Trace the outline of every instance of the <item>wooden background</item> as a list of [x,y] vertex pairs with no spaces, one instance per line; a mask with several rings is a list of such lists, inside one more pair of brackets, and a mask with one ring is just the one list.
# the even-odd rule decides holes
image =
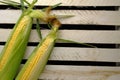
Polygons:
[[[62,2],[62,5],[52,11],[52,14],[57,14],[61,15],[66,14],[70,15],[68,14],[76,15],[73,17],[59,20],[62,22],[62,27],[60,28],[59,37],[62,38],[76,41],[84,43],[88,43],[96,46],[99,48],[92,48],[72,43],[65,43],[57,42],[48,62],[46,67],[43,73],[39,78],[39,80],[120,80],[120,28],[120,0],[38,0],[37,5],[36,3],[36,8],[39,9],[49,5],[53,5]],[[21,12],[19,9],[16,9],[6,5],[0,4],[0,51],[1,51],[9,35]],[[33,26],[27,50],[25,55],[21,64],[24,65],[28,57],[34,48],[35,48],[39,41],[39,39],[34,26]],[[48,27],[43,23],[41,24],[42,28],[42,34],[45,36],[48,32],[50,30],[46,28]],[[18,1],[20,0],[16,0],[14,1]],[[28,0],[31,1],[33,0]]]

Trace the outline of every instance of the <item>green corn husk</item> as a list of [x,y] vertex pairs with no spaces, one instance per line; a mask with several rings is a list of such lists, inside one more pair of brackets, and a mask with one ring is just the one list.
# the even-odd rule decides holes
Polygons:
[[56,22],[52,29],[50,33],[45,37],[46,38],[41,41],[43,42],[40,42],[36,48],[35,48],[25,64],[22,69],[19,73],[15,80],[37,80],[44,69],[45,66],[52,51],[54,47],[55,42],[57,38],[57,32],[60,25],[59,26],[59,22],[58,21],[56,25]]
[[[2,51],[0,55],[0,80],[13,80],[15,78],[16,74],[18,71],[18,69],[20,65],[20,63],[24,55],[27,45],[27,44],[31,30],[33,21],[31,16],[29,15],[32,11],[32,9],[34,6],[34,5],[37,1],[38,0],[33,0],[33,1],[28,8],[28,9],[25,8],[23,3],[22,8],[22,10],[23,12],[21,16],[18,21],[14,27],[13,31],[12,31],[10,36],[5,45],[5,46]],[[8,3],[6,2],[5,4],[9,4],[9,1]],[[24,0],[23,1],[21,0],[21,2],[26,1]],[[11,4],[12,4],[11,0],[10,3]]]
[[13,80],[13,79],[15,76],[18,68],[20,64],[21,60],[23,57],[27,44],[31,29],[32,25],[32,18],[28,16],[22,16],[21,18],[15,26],[8,40],[5,45],[5,46],[2,51],[0,55],[0,80]]

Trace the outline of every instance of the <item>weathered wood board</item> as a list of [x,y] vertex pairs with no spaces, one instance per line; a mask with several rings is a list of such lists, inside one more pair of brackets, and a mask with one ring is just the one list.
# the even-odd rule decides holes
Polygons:
[[[120,0],[38,0],[36,6],[47,6],[56,4],[61,2],[62,4],[59,6],[63,8],[61,9],[56,9],[51,12],[51,14],[64,15],[73,15],[75,16],[69,18],[61,19],[60,20],[62,24],[74,27],[76,27],[77,24],[78,29],[70,29],[66,27],[65,29],[61,29],[59,32],[59,38],[67,39],[83,43],[89,43],[93,44],[102,45],[102,47],[94,48],[85,47],[77,46],[71,46],[73,47],[67,46],[67,47],[63,45],[61,46],[55,46],[55,47],[50,57],[49,61],[52,64],[47,64],[47,65],[41,76],[40,75],[39,80],[120,80],[120,66],[115,66],[120,63],[120,46],[119,48],[120,42],[120,13]],[[2,9],[1,6],[4,5],[0,3],[0,52],[4,46],[4,45],[8,38],[10,33],[12,30],[11,24],[15,24],[21,13],[22,12],[18,9],[8,9],[9,7],[5,9]],[[28,45],[23,61],[25,60],[26,61],[36,45],[40,40],[37,33],[34,28],[33,30],[32,28],[31,35],[29,41],[29,43],[34,45]],[[85,25],[89,27],[95,26],[96,29],[88,29],[83,29],[78,28],[78,26],[81,27],[85,27],[83,26]],[[49,29],[42,29],[42,33],[45,37],[49,31]],[[102,63],[100,62],[107,63],[102,65],[98,64],[94,64],[97,63]],[[105,27],[109,27],[110,29],[110,30],[105,29],[104,31],[104,26]],[[82,64],[76,65],[81,62],[87,63],[83,65]],[[57,65],[56,63],[52,63],[52,61],[58,61]],[[99,30],[100,29],[97,30],[98,26],[99,27],[103,28],[103,29]],[[73,63],[71,62],[77,63],[72,65],[67,63]],[[58,63],[61,62],[62,61],[65,65]],[[88,62],[93,62],[92,64],[88,64]],[[112,63],[116,64],[111,66],[111,62]],[[107,48],[103,46],[107,44]],[[14,0],[18,2],[20,1],[18,0]],[[63,42],[57,42],[61,44]],[[4,26],[2,25],[6,26],[8,27],[2,27]],[[111,48],[108,46],[112,46]],[[107,10],[103,9],[106,8]],[[24,65],[23,62],[22,65]],[[33,0],[28,0],[31,1]],[[111,8],[113,9],[108,9]],[[46,23],[41,23],[44,24]]]
[[[61,19],[61,23],[64,24],[89,24],[104,25],[120,25],[120,11],[99,11],[95,10],[97,11],[93,10],[95,11],[91,10],[92,11],[87,10],[83,11],[85,10],[55,10],[50,14],[65,15],[73,15],[74,17],[67,18],[65,19]],[[0,23],[11,23],[11,24],[16,22],[19,17],[21,13],[21,11],[19,10],[0,10],[1,14],[0,12],[0,16],[2,19],[1,18]],[[9,18],[7,19],[7,21],[5,17]],[[15,15],[16,14],[18,15]]]

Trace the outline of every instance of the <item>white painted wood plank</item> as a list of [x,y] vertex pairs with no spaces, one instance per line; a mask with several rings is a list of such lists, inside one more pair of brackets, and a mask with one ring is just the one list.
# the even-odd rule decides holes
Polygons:
[[[62,24],[90,24],[105,25],[120,25],[120,11],[97,11],[81,10],[56,10],[52,11],[52,14],[63,15],[74,15],[74,17],[67,18],[61,19],[60,20]],[[19,10],[0,10],[0,16],[1,20],[0,18],[0,23],[15,23],[18,19],[21,13],[21,11]]]
[[[116,62],[120,62],[120,49],[104,49],[90,48],[72,48],[66,47],[68,48],[62,47],[55,47],[51,55],[50,60],[64,60],[79,61],[101,61]],[[25,57],[23,58],[26,59],[27,59],[35,47],[28,47],[26,53]]]
[[[46,6],[50,5],[53,5],[61,2],[63,4],[60,6],[120,6],[120,0],[37,0],[39,1],[35,4],[38,5],[48,5]],[[21,0],[12,0],[15,1],[19,2]],[[33,0],[29,0],[30,2]]]
[[[68,48],[62,47],[55,47],[51,55],[50,60],[64,60],[79,61],[101,61],[116,62],[120,62],[120,49],[99,49],[95,48],[97,49],[93,48],[72,48],[66,47]],[[23,58],[26,59],[27,59],[35,47],[28,47],[26,53],[25,57]]]
[[119,37],[120,33],[120,31],[101,31],[103,30],[99,31],[93,30],[94,31],[88,30],[62,30],[60,33],[60,38],[72,40],[74,40],[78,42],[89,43],[119,43],[120,41]]
[[[61,38],[71,40],[84,43],[120,43],[120,36],[119,38],[120,34],[120,31],[116,31],[118,30],[114,31],[114,30],[108,31],[102,30],[104,31],[100,30],[98,31],[96,30],[60,30],[59,32],[59,36],[58,34],[59,38]],[[0,42],[6,42],[7,39],[12,29],[0,29],[0,34],[1,32],[0,37]],[[37,33],[36,30],[32,30],[31,35],[29,41],[30,42],[39,42],[39,38]],[[42,32],[43,36],[48,35],[46,34],[50,31],[46,30],[42,30]]]
[[[39,80],[119,80],[120,78],[120,67],[107,67],[91,66],[73,66],[57,65],[46,65],[45,69],[41,75],[40,74]],[[23,65],[24,66],[22,63],[21,67],[21,69]]]
[[39,79],[48,80],[120,80],[120,67],[106,67],[90,66],[63,66],[57,65],[59,66],[55,65],[47,65],[43,73],[40,77]]
[[[74,61],[100,61],[115,62],[120,62],[120,49],[103,49],[97,48],[99,49],[95,48],[97,49],[93,48],[77,48],[61,47],[55,47],[51,55],[49,60],[58,60],[65,61],[63,60]],[[34,49],[36,47],[28,46],[24,57],[23,59],[28,59],[28,58]],[[3,46],[0,46],[0,53],[2,50]]]

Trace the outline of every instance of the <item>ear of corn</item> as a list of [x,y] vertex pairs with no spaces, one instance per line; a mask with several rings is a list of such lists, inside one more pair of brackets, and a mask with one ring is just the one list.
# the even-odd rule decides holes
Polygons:
[[[33,2],[29,5],[28,9],[25,9],[23,2],[21,5],[22,5],[22,10],[23,12],[20,18],[14,27],[13,31],[11,32],[10,36],[5,45],[5,46],[2,51],[0,55],[0,80],[12,80],[14,79],[18,69],[20,65],[20,63],[24,55],[26,47],[27,47],[27,44],[31,29],[32,25],[32,17],[29,16],[29,14],[34,6],[34,5],[37,0],[33,0]],[[14,4],[10,1],[10,2],[6,0],[5,4]],[[22,0],[24,1],[26,0]],[[15,5],[11,5],[13,6]]]
[[5,46],[2,51],[0,55],[0,80],[13,80],[13,79],[15,76],[20,65],[20,63],[24,55],[27,45],[27,44],[29,37],[32,25],[32,18],[33,17],[29,16],[29,10],[28,12],[26,11],[25,11],[20,18],[14,27],[13,31],[12,31],[10,36],[8,40],[5,45]]
[[32,23],[32,18],[31,18],[28,16],[23,16],[18,22],[15,26],[12,32],[12,33],[9,38],[6,44],[1,53],[0,58],[0,80],[13,80],[13,79],[20,64],[22,58],[24,54],[28,40],[30,34]]
[[[42,40],[43,41],[39,43],[39,44],[34,50],[31,54],[27,61],[20,72],[16,78],[16,80],[37,80],[39,77],[42,71],[43,71],[46,64],[50,55],[50,53],[51,53],[55,43],[57,36],[57,31],[60,25],[59,22],[55,22],[56,23],[52,25],[54,25],[52,30],[51,31],[46,37],[46,38]],[[55,21],[51,21],[53,22]]]

